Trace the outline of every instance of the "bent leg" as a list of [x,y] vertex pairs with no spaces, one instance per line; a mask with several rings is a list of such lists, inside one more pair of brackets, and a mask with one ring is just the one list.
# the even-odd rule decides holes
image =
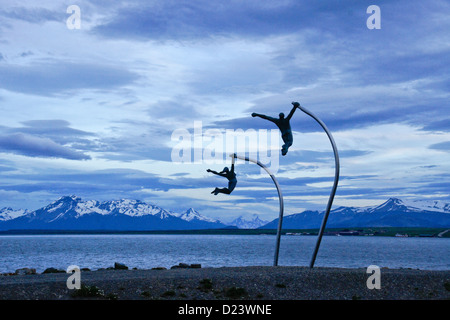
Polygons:
[[282,135],[282,138],[285,143],[282,147],[281,151],[283,156],[287,154],[289,147],[292,146],[293,142],[293,138],[292,133],[286,133]]
[[219,193],[229,194],[232,192],[227,188],[221,188],[223,189],[216,188],[215,193],[213,194],[217,195]]

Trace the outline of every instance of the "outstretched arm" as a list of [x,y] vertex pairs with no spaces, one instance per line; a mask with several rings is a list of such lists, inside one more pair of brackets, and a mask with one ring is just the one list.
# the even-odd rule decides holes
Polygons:
[[291,119],[295,111],[299,106],[300,104],[297,102],[292,102],[293,106],[293,107],[288,115],[286,119],[289,120]]
[[225,174],[221,173],[218,172],[210,169],[207,169],[207,172],[210,172],[217,175],[224,177],[227,176]]
[[234,166],[236,157],[237,159],[237,154],[235,153],[229,156],[232,158],[231,163],[231,171],[234,172]]
[[274,122],[276,119],[265,115],[256,113],[252,113],[252,117],[258,117]]

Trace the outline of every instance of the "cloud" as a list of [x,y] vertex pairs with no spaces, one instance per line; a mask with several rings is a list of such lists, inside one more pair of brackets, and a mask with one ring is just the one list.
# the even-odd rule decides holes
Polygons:
[[120,67],[86,63],[77,63],[61,61],[55,61],[48,63],[38,63],[30,65],[0,64],[0,87],[11,91],[30,94],[49,96],[81,89],[108,89],[121,87],[132,83],[138,79],[138,75]]
[[[423,95],[403,89],[400,84],[397,89],[390,85],[386,86],[349,87],[345,88],[339,87],[317,87],[309,89],[297,89],[259,99],[253,102],[252,106],[242,112],[248,116],[214,121],[207,128],[218,128],[229,129],[240,128],[244,130],[251,129],[275,129],[276,127],[273,123],[259,118],[252,118],[250,113],[255,112],[278,118],[279,112],[288,113],[292,107],[290,101],[297,100],[308,110],[320,118],[332,132],[371,127],[371,126],[398,123],[404,123],[430,131],[448,131],[448,121],[440,119],[446,116],[445,111],[449,106],[448,98],[442,97],[434,97],[431,91]],[[292,130],[298,132],[319,132],[323,131],[320,125],[313,119],[298,109],[291,120]]]
[[31,120],[22,122],[23,127],[10,128],[4,131],[12,133],[22,133],[44,137],[49,138],[58,143],[63,144],[78,141],[78,138],[81,137],[96,136],[94,133],[76,129],[70,127],[70,123],[65,120],[54,119],[56,120]]
[[[186,124],[186,122],[201,119],[202,115],[198,110],[199,108],[193,103],[193,99],[188,97],[180,96],[173,99],[157,101],[148,107],[148,113],[154,122],[160,122],[162,127],[163,125],[160,121],[172,124],[178,122],[181,124]],[[173,130],[173,128],[166,128],[169,130]]]
[[[388,50],[379,56],[370,58],[364,65],[365,66],[352,71],[359,73],[356,80],[365,85],[369,84],[390,83],[402,82],[410,80],[424,79],[434,77],[440,87],[442,79],[442,62],[450,54],[449,50],[444,50],[440,52],[426,53],[417,53],[389,55],[386,54],[392,50]],[[444,79],[448,84],[449,77],[444,75]],[[381,75],[380,70],[389,70]],[[348,75],[351,76],[353,72]]]
[[0,150],[4,152],[11,152],[27,156],[34,157],[64,158],[74,160],[84,160],[91,159],[90,156],[61,145],[56,143],[50,139],[38,137],[21,133],[17,133],[12,135],[0,136]]
[[[69,146],[73,150],[93,153],[97,159],[104,159],[125,162],[131,162],[137,160],[157,160],[171,162],[171,153],[172,149],[168,144],[171,139],[171,134],[173,129],[172,122],[169,118],[160,119],[156,118],[148,121],[117,120],[113,122],[114,126],[110,127],[105,133],[97,133],[76,129],[71,127],[68,121],[59,119],[45,120],[31,120],[21,122],[25,126],[17,127],[10,127],[0,126],[0,135],[7,136],[21,135],[37,137],[50,140],[62,146]],[[180,123],[183,122],[180,115]]]
[[[155,195],[159,193],[163,194],[172,188],[181,189],[185,189],[176,184],[170,183],[175,180],[168,179],[164,181],[157,175],[134,169],[112,169],[85,171],[73,169],[67,170],[56,168],[53,170],[41,170],[37,172],[25,173],[18,173],[8,176],[9,183],[3,183],[0,187],[0,191],[15,192],[22,194],[28,194],[42,192],[46,192],[51,195],[49,198],[57,198],[62,195],[75,194],[85,199],[106,200],[125,198],[134,199],[138,198],[142,199],[143,190],[154,190],[154,201],[158,203],[158,197]],[[146,197],[150,197],[148,192],[144,192]]]
[[[358,1],[348,2],[344,4],[340,1],[329,1],[325,4],[317,1],[273,1],[269,0],[247,1],[232,0],[220,4],[206,0],[193,0],[187,1],[167,0],[165,1],[142,1],[126,2],[121,6],[115,7],[115,13],[105,19],[103,23],[94,28],[94,32],[100,35],[113,38],[122,38],[142,40],[152,39],[159,40],[185,40],[208,39],[224,36],[229,37],[258,37],[294,33],[307,29],[316,28],[326,32],[332,32],[343,36],[347,33],[357,30],[365,31],[366,9],[370,4],[367,0],[365,5]],[[360,25],[364,28],[355,28]]]
[[[292,5],[277,7],[276,5],[268,6],[268,0],[257,3],[251,1],[243,2],[230,1],[226,4],[219,4],[209,1],[179,1],[169,0],[167,1],[139,2],[122,6],[116,10],[116,14],[103,24],[95,28],[94,32],[104,36],[117,38],[154,39],[168,40],[173,39],[189,39],[208,38],[212,36],[241,33],[248,34],[273,33],[282,30],[293,30],[298,23],[294,16]],[[272,27],[277,24],[277,28]]]
[[118,120],[113,124],[117,125],[121,124],[120,128],[115,126],[111,128],[112,134],[106,134],[98,135],[93,139],[86,141],[80,141],[80,149],[85,148],[96,153],[96,157],[104,159],[128,162],[136,160],[157,160],[171,162],[171,147],[167,145],[170,142],[172,130],[172,122],[165,119],[159,119],[155,117],[149,121],[140,121]]
[[0,165],[0,172],[13,171],[16,169],[13,167],[4,166]]
[[40,24],[49,21],[63,21],[66,19],[65,12],[59,12],[40,7],[27,8],[25,7],[12,7],[12,8],[0,10],[0,16],[11,19],[18,20],[26,21],[27,22]]
[[431,145],[431,146],[428,147],[431,149],[438,150],[448,152],[450,152],[450,141],[447,141],[443,142]]
[[450,130],[450,118],[446,118],[446,119],[431,121],[422,128],[422,130],[427,131],[444,131],[449,132]]
[[[90,157],[73,150],[88,151],[95,151],[98,146],[96,142],[97,135],[91,132],[71,128],[69,121],[58,119],[51,120],[30,120],[21,122],[25,126],[19,127],[0,127],[0,137],[2,137],[3,145],[3,150],[14,150],[18,153],[31,156],[41,156],[52,155],[50,157],[58,157],[72,159],[90,159]],[[36,145],[35,149],[30,146]],[[10,138],[10,142],[5,142]],[[64,145],[70,145],[70,148]],[[24,148],[20,153],[21,148]]]

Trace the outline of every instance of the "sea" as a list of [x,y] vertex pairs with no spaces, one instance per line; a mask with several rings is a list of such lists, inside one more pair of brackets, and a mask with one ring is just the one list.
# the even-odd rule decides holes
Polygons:
[[[169,268],[180,263],[193,264],[201,264],[202,268],[209,267],[258,266],[273,266],[276,241],[276,235],[198,235],[142,234],[112,234],[90,235],[0,235],[0,273],[14,272],[20,268],[34,268],[39,273],[50,267],[64,270],[73,265],[94,270],[111,267],[117,262],[124,264],[130,268],[147,269],[158,267]],[[450,270],[450,238],[412,238],[359,236],[323,236],[314,267],[366,268],[371,265],[390,268],[407,268],[425,270]],[[309,266],[316,242],[316,236],[300,235],[282,235],[281,239],[278,262],[278,266]]]

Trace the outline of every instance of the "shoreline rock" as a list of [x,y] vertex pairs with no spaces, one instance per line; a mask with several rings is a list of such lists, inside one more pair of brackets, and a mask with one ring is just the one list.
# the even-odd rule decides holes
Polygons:
[[175,265],[170,268],[171,269],[185,269],[192,268],[197,269],[201,268],[201,264],[189,264],[191,265],[184,263],[180,263],[177,265]]
[[50,273],[66,273],[66,271],[64,270],[58,269],[51,267],[46,269],[42,272],[43,274]]
[[19,268],[21,269],[17,269],[14,274],[17,275],[23,275],[36,274],[36,269],[32,268]]
[[129,269],[127,265],[126,267],[126,265],[121,263],[115,262],[114,265],[114,269],[117,270],[127,270]]

